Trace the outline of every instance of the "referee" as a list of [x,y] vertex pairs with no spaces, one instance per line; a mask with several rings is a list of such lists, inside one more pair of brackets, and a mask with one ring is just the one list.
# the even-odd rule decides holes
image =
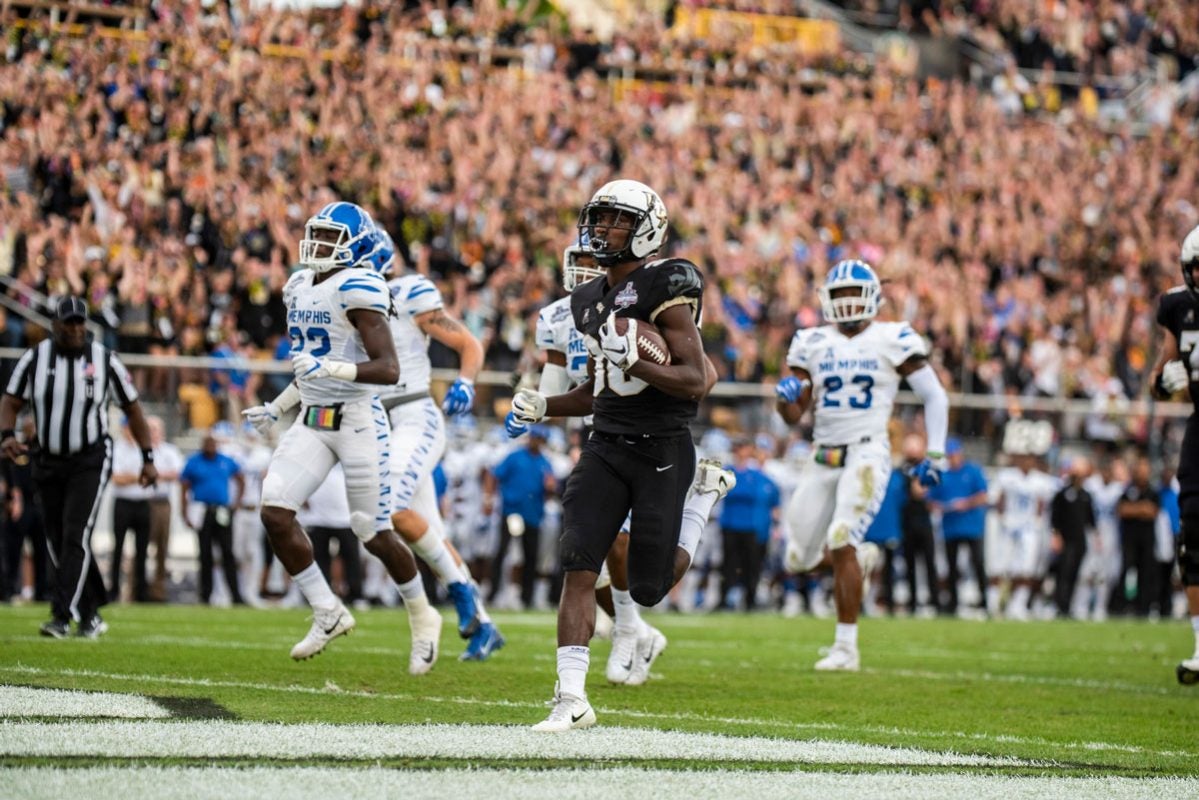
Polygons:
[[[104,583],[92,553],[91,539],[100,499],[110,475],[112,444],[108,434],[108,402],[115,400],[124,411],[144,459],[138,482],[143,486],[153,485],[158,477],[152,458],[150,433],[128,371],[115,354],[101,344],[87,341],[85,326],[87,311],[84,300],[67,296],[58,302],[51,337],[25,352],[16,365],[0,403],[0,453],[17,462],[32,454],[35,491],[43,512],[50,557],[53,565],[52,619],[41,626],[41,634],[56,638],[68,636],[72,618],[81,637],[94,638],[108,630],[97,610],[107,600]],[[16,415],[31,402],[36,433],[35,442],[21,443],[15,436]]]

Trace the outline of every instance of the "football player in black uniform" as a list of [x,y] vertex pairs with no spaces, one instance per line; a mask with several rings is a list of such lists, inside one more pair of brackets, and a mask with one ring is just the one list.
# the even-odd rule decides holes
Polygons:
[[[697,462],[689,428],[708,385],[699,329],[703,284],[698,268],[684,259],[648,260],[665,241],[668,219],[663,202],[651,188],[636,181],[620,180],[604,185],[583,209],[579,219],[580,241],[586,241],[606,274],[576,288],[571,296],[572,314],[591,355],[592,378],[568,393],[548,398],[527,388],[516,393],[512,411],[521,423],[531,424],[547,416],[594,416],[594,429],[566,486],[560,556],[565,577],[558,618],[558,683],[552,712],[533,730],[557,732],[592,726],[596,716],[586,698],[585,682],[595,615],[594,587],[603,562],[630,510],[632,515],[627,568],[629,592],[635,602],[652,607],[664,597],[673,583],[675,555],[684,504]],[[654,323],[670,350],[670,363],[664,366],[639,357],[636,320]],[[627,331],[618,335],[614,321],[619,317],[628,319]]]
[[[1160,399],[1165,399],[1188,388],[1195,410],[1199,411],[1199,279],[1199,226],[1188,234],[1182,245],[1181,267],[1185,285],[1168,291],[1160,298],[1156,320],[1164,330],[1163,344],[1153,374],[1153,392]],[[1199,684],[1199,417],[1194,411],[1187,421],[1177,473],[1180,488],[1179,499],[1181,530],[1178,558],[1188,603],[1188,610],[1195,635],[1196,647],[1193,656],[1177,665],[1177,677],[1181,684]]]

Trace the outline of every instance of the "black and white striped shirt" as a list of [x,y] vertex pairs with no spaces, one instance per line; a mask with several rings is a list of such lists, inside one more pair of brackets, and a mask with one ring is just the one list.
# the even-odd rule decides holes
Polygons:
[[81,354],[67,355],[55,347],[51,338],[26,351],[18,362],[5,391],[32,404],[39,443],[44,452],[54,455],[69,455],[100,445],[108,435],[108,402],[113,401],[123,407],[137,400],[138,394],[128,371],[116,354],[97,342],[86,343]]

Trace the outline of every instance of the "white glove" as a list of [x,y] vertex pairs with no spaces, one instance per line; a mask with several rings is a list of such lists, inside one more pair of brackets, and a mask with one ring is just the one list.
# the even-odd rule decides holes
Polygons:
[[243,410],[242,414],[262,436],[268,436],[281,413],[272,401],[267,403]]
[[584,335],[583,340],[586,348],[593,360],[598,361],[603,357],[603,352],[599,340],[592,336],[588,335]]
[[357,376],[357,364],[329,360],[325,361],[319,360],[306,353],[299,353],[292,356],[293,372],[298,380],[314,380],[329,377],[350,382],[356,381]]
[[515,395],[512,402],[512,412],[518,422],[528,425],[536,424],[546,415],[546,397],[539,392],[529,389],[521,389]]
[[1169,393],[1174,394],[1188,387],[1189,381],[1188,370],[1182,362],[1178,360],[1171,360],[1164,365],[1161,376],[1161,381],[1162,385]]
[[637,319],[627,318],[627,327],[624,335],[617,334],[615,328],[615,317],[610,315],[598,331],[600,348],[605,358],[623,371],[627,371],[639,361],[638,349],[636,344],[637,336]]

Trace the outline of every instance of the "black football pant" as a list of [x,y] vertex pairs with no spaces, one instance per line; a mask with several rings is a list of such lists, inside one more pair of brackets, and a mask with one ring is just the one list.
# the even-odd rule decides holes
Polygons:
[[930,603],[935,609],[940,609],[940,590],[937,571],[934,536],[931,528],[914,527],[904,529],[902,547],[909,593],[908,609],[912,614],[916,613],[918,605],[917,576],[917,563],[924,563],[926,581]]
[[972,569],[975,574],[980,595],[979,608],[986,608],[987,577],[984,562],[984,542],[982,536],[972,539],[947,539],[945,543],[948,566],[948,581],[949,601],[945,609],[948,614],[956,613],[958,606],[958,583],[960,576],[958,562],[959,551],[963,546],[968,549]]
[[657,605],[673,584],[673,568],[684,504],[695,473],[695,450],[689,432],[660,437],[615,435],[593,430],[568,481],[563,499],[564,525],[560,542],[562,571],[599,571],[627,515],[631,512],[628,564],[628,585],[633,601],[645,606]]
[[1055,602],[1059,615],[1064,618],[1069,616],[1071,604],[1082,562],[1087,551],[1087,544],[1085,534],[1063,540],[1063,547],[1058,557],[1057,570],[1054,593]]
[[35,456],[33,472],[37,501],[41,508],[54,578],[51,599],[52,614],[56,620],[86,622],[108,600],[104,582],[92,551],[91,541],[102,493],[109,480],[111,468],[111,443],[106,441],[92,449],[69,456],[56,456],[40,453]]
[[538,574],[541,533],[539,525],[531,525],[526,522],[521,537],[514,537],[507,522],[511,515],[506,510],[501,521],[499,544],[491,563],[491,587],[488,603],[495,603],[502,582],[504,561],[513,538],[520,538],[522,547],[523,563],[521,571],[521,602],[526,609],[531,608],[534,600],[534,591]]

